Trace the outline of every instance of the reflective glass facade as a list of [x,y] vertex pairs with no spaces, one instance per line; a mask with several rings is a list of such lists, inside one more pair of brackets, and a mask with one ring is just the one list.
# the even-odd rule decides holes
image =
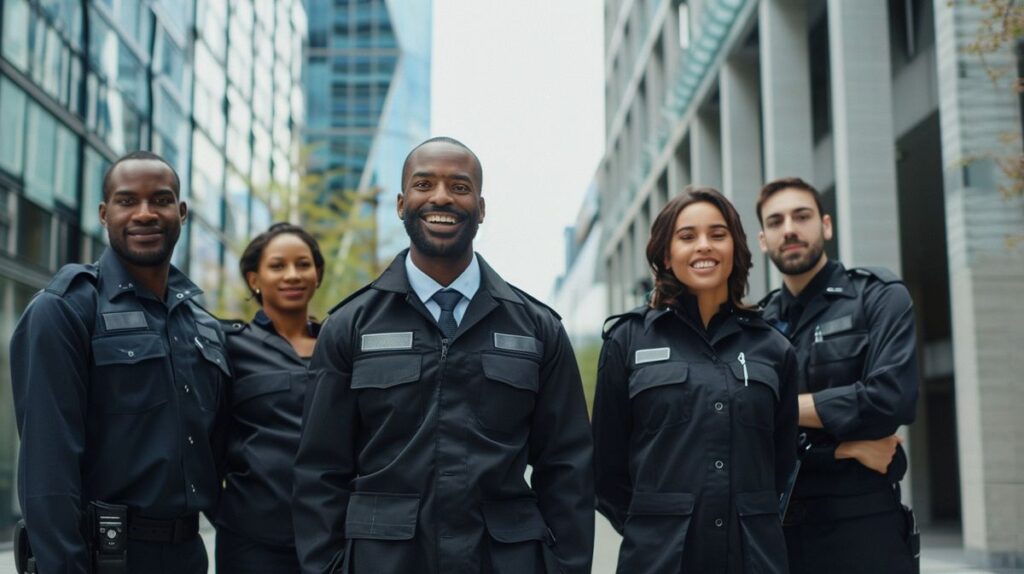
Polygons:
[[430,90],[432,2],[424,0],[306,0],[310,23],[306,67],[308,117],[304,140],[310,155],[311,171],[327,173],[327,193],[377,190],[376,225],[377,258],[386,260],[407,242],[399,220],[395,215],[395,198],[401,189],[400,172],[402,162],[410,148],[430,136]]
[[302,48],[308,26],[302,0],[0,0],[0,187],[0,543],[8,541],[19,512],[14,491],[14,468],[18,446],[10,396],[8,344],[14,325],[31,296],[63,263],[95,260],[106,241],[97,213],[104,171],[117,156],[136,149],[150,149],[166,158],[178,171],[190,213],[173,258],[206,293],[205,304],[226,313],[242,308],[231,287],[237,282],[237,257],[249,236],[266,228],[271,219],[271,181],[297,185],[298,133],[305,119],[302,73]]

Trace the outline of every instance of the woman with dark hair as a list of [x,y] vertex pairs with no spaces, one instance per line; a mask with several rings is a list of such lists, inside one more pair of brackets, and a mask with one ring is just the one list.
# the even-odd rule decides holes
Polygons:
[[233,371],[233,383],[230,391],[231,417],[228,433],[223,491],[216,516],[216,565],[218,574],[300,573],[291,524],[292,465],[298,447],[307,381],[306,372],[320,326],[308,318],[308,306],[323,276],[324,260],[316,240],[302,228],[286,223],[277,223],[251,241],[240,259],[240,272],[252,295],[261,306],[249,324],[239,321],[222,321],[227,340],[227,348]]
[[752,259],[737,211],[725,197],[711,188],[689,188],[666,205],[653,223],[646,254],[655,282],[650,304],[610,318],[601,354],[593,416],[598,509],[623,536],[617,572],[627,574],[710,572],[735,574],[787,573],[786,548],[781,525],[779,501],[796,460],[797,406],[797,361],[789,342],[742,302]]

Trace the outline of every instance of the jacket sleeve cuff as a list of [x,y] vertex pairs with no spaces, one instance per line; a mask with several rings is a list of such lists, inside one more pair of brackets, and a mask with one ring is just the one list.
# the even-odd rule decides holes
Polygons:
[[859,425],[859,416],[858,395],[854,384],[822,390],[813,394],[815,409],[823,425],[824,430],[833,436],[841,439],[845,434]]

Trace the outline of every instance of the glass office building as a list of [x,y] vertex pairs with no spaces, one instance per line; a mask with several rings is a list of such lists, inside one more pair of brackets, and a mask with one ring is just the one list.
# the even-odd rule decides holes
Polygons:
[[306,76],[309,114],[304,139],[311,157],[310,170],[328,174],[326,193],[376,191],[376,201],[362,207],[374,211],[377,260],[386,263],[395,252],[408,243],[395,211],[395,198],[401,190],[400,171],[405,156],[412,147],[429,136],[432,3],[428,0],[307,0],[310,26]]
[[16,321],[32,295],[65,263],[96,260],[106,242],[97,214],[104,171],[121,153],[148,148],[172,162],[182,179],[182,195],[190,205],[190,214],[173,259],[205,292],[206,306],[228,312],[241,309],[236,260],[250,235],[269,226],[277,200],[268,193],[271,181],[297,184],[297,133],[305,118],[301,56],[308,22],[300,0],[0,0],[0,276],[0,542],[6,541],[19,514],[14,487],[17,442],[9,377],[8,343]]

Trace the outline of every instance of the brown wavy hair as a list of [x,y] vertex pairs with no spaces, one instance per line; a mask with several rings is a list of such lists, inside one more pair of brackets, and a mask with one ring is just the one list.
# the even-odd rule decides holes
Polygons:
[[677,279],[667,262],[678,216],[687,207],[698,202],[707,202],[716,207],[722,214],[733,240],[733,268],[728,280],[729,301],[736,307],[745,307],[741,301],[748,291],[748,278],[752,263],[751,254],[738,212],[729,200],[713,188],[688,186],[684,191],[668,202],[652,223],[650,237],[646,249],[646,255],[649,266],[654,275],[654,288],[650,301],[650,307],[677,306],[679,297],[689,289]]

